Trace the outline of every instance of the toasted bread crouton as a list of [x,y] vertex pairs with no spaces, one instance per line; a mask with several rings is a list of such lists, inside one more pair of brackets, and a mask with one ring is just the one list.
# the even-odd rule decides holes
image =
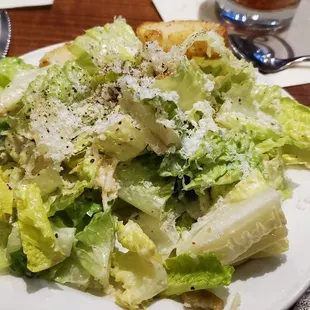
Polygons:
[[198,291],[194,291],[185,293],[182,295],[182,299],[185,307],[192,308],[204,309],[209,310],[223,310],[224,308],[224,303],[219,297],[212,293],[206,290],[200,290]]
[[[195,32],[200,31],[209,31],[213,30],[223,38],[227,47],[228,44],[228,36],[226,28],[222,25],[211,22],[195,21],[174,21],[170,22],[146,22],[142,24],[137,28],[136,32],[139,39],[144,43],[150,41],[157,41],[162,48],[166,51],[170,50],[172,46],[176,45],[180,45],[190,35]],[[208,45],[207,42],[197,41],[187,50],[187,56],[190,58],[194,56],[206,56],[206,53]],[[211,58],[215,58],[219,56],[215,53],[211,54]]]
[[40,61],[40,67],[42,67],[57,63],[58,64],[62,65],[67,61],[76,59],[76,57],[67,49],[68,44],[63,45],[45,54]]

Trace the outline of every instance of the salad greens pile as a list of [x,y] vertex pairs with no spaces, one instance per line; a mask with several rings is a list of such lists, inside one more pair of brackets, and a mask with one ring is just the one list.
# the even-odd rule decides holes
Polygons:
[[[142,44],[123,19],[118,18],[113,23],[91,29],[67,46],[73,57],[64,64],[54,64],[41,68],[26,64],[19,58],[0,59],[0,268],[21,276],[47,279],[82,289],[93,289],[115,294],[116,302],[126,308],[134,309],[156,297],[169,297],[195,290],[204,290],[230,285],[235,266],[249,259],[280,254],[288,249],[286,221],[280,202],[291,195],[284,176],[285,166],[298,164],[310,168],[310,109],[283,95],[280,88],[275,86],[257,85],[254,68],[243,60],[237,60],[225,46],[223,39],[213,31],[194,33],[181,45],[164,52],[156,42]],[[186,58],[185,51],[196,41],[206,41],[209,47],[205,57]],[[218,58],[208,58],[212,51],[219,54]]]

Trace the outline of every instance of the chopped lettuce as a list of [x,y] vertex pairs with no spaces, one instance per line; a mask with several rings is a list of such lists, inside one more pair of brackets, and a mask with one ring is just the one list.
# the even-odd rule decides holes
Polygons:
[[18,73],[24,71],[29,70],[33,68],[33,66],[25,63],[21,58],[11,57],[5,57],[7,58],[2,58],[0,61],[0,86],[1,88],[5,88],[14,78]]
[[148,260],[141,256],[137,253],[133,252],[121,253],[123,252],[117,252],[113,254],[113,267],[110,274],[114,277],[116,282],[122,283],[123,289],[117,290],[115,297],[117,302],[123,307],[131,309],[137,309],[141,303],[154,297],[161,292],[167,287],[167,275],[164,267],[160,263],[153,260]]
[[99,149],[108,155],[108,156],[113,157],[121,161],[126,161],[131,159],[137,156],[145,149],[146,145],[144,134],[142,133],[140,128],[136,126],[134,121],[129,115],[125,115],[120,121],[115,123],[103,131],[98,137],[95,142]]
[[85,180],[81,181],[77,181],[74,183],[66,183],[62,190],[60,194],[58,194],[50,196],[50,199],[45,202],[45,208],[48,209],[48,215],[50,216],[54,215],[57,211],[63,210],[65,209],[73,203],[74,203],[75,199],[79,197],[83,192],[86,187],[88,186],[88,182]]
[[[214,252],[223,264],[230,264],[241,255],[251,248],[252,245],[260,241],[265,236],[271,233],[276,229],[280,228],[286,225],[286,221],[285,216],[281,208],[281,201],[280,197],[276,191],[266,185],[266,183],[261,181],[259,185],[253,187],[253,178],[250,176],[237,184],[234,189],[230,191],[223,201],[219,201],[206,215],[200,218],[192,227],[190,231],[184,233],[177,247],[177,254],[191,252],[199,254],[205,252]],[[252,194],[252,188],[256,189]],[[246,239],[242,236],[247,235]]]
[[120,104],[123,110],[131,116],[139,125],[143,133],[145,140],[155,153],[160,154],[165,153],[169,146],[180,144],[180,139],[178,131],[176,127],[176,121],[178,122],[180,117],[176,116],[176,106],[175,102],[177,94],[175,93],[162,93],[157,89],[150,90],[149,88],[144,88],[139,85],[139,83],[131,78],[125,77],[121,85],[122,86],[123,98],[120,100]]
[[19,251],[22,247],[22,244],[20,234],[19,227],[17,222],[16,222],[12,224],[12,229],[9,236],[8,235],[7,248],[7,254],[11,254],[11,253]]
[[0,89],[0,116],[5,115],[9,112],[15,110],[18,106],[19,101],[21,100],[25,93],[28,87],[37,77],[46,74],[46,68],[36,68],[19,72],[14,78],[12,82],[5,88],[1,91]]
[[11,225],[5,222],[1,222],[0,220],[0,270],[7,268],[10,264],[10,260],[7,254],[7,249],[8,239],[12,229]]
[[212,81],[202,72],[195,62],[191,62],[184,59],[177,68],[175,72],[164,78],[156,80],[152,87],[168,92],[175,91],[177,92],[179,96],[178,105],[182,111],[187,111],[192,109],[194,103],[206,100],[210,96],[210,92],[212,91],[214,86]]
[[138,224],[130,220],[124,225],[119,221],[117,231],[118,240],[122,246],[128,249],[129,251],[134,252],[143,257],[147,259],[156,256],[157,252],[157,248],[151,239],[146,235]]
[[168,277],[168,287],[162,294],[166,296],[179,295],[189,291],[207,289],[215,288],[223,286],[228,286],[231,282],[232,275],[234,271],[233,267],[222,265],[214,253],[205,253],[197,255],[193,253],[186,253],[170,258],[166,260],[165,265]]
[[310,107],[300,104],[295,100],[287,97],[280,100],[280,106],[275,114],[278,122],[282,126],[285,136],[291,140],[291,144],[296,146],[302,149],[310,147],[310,136],[309,132],[310,114]]
[[92,200],[91,198],[84,195],[84,196],[80,197],[74,201],[74,203],[69,206],[65,209],[66,216],[63,217],[69,217],[71,225],[77,228],[77,230],[83,229],[85,225],[85,223],[88,224],[94,214],[103,210],[102,205]]
[[115,226],[114,219],[109,212],[98,212],[93,217],[91,221],[84,229],[84,230],[75,235],[78,241],[75,246],[75,250],[78,258],[81,264],[93,277],[99,281],[104,288],[107,288],[109,283],[109,274],[110,270],[111,256],[114,246],[114,240]]
[[133,219],[142,229],[145,234],[154,242],[159,253],[163,259],[167,259],[173,250],[174,250],[179,239],[179,234],[176,228],[175,219],[173,212],[168,212],[162,220],[155,218],[143,212],[140,212],[134,216]]
[[69,49],[71,53],[77,57],[77,62],[86,69],[91,72],[96,72],[100,68],[107,64],[112,64],[121,61],[130,61],[134,62],[137,54],[140,51],[142,44],[136,36],[132,28],[122,19],[120,18],[114,20],[114,23],[106,25],[102,27],[97,27],[87,30],[85,34],[77,38],[70,44]]
[[49,270],[49,272],[43,277],[49,280],[53,280],[59,283],[64,284],[68,284],[73,285],[81,289],[85,289],[89,286],[90,280],[91,275],[81,264],[75,253],[68,258],[61,263]]
[[0,220],[7,220],[8,218],[8,216],[12,215],[13,209],[13,194],[12,189],[8,186],[7,182],[6,184],[0,175],[0,202],[1,200],[0,207]]
[[119,304],[127,308],[137,309],[140,303],[153,297],[166,288],[167,281],[167,277],[165,269],[161,264],[161,260],[156,247],[152,240],[145,234],[138,224],[130,220],[126,225],[119,223],[118,228],[118,240],[122,246],[129,251],[125,253],[118,251],[113,254],[113,258],[111,274],[115,279],[116,282],[121,282],[123,288],[116,291],[116,299]]
[[298,147],[291,145],[285,145],[283,148],[283,153],[282,157],[285,164],[288,165],[303,165],[308,168],[310,169],[310,147],[303,149],[299,149]]
[[170,178],[161,178],[158,173],[159,163],[155,157],[151,156],[140,156],[128,163],[120,164],[116,170],[116,178],[120,186],[118,194],[119,197],[149,215],[156,218],[162,218],[165,204],[172,194],[174,189],[174,180]]
[[15,192],[17,213],[18,217],[18,223],[22,242],[23,250],[27,257],[27,267],[31,272],[36,272],[44,270],[58,263],[65,258],[65,256],[57,245],[56,239],[50,223],[48,219],[38,187],[34,184],[30,184],[28,185],[22,185],[17,188]]

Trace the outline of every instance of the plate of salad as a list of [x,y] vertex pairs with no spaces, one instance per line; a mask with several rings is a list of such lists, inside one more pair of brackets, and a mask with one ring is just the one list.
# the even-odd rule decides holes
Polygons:
[[[165,52],[156,41],[143,44],[124,20],[118,17],[113,23],[91,29],[71,42],[60,47],[62,57],[38,67],[40,59],[57,46],[45,48],[28,54],[21,58],[6,58],[0,61],[0,113],[1,117],[0,170],[0,289],[3,309],[103,309],[138,309],[142,307],[153,309],[183,309],[183,306],[210,309],[287,309],[310,285],[310,252],[307,247],[310,239],[310,197],[308,187],[310,160],[310,109],[298,103],[279,87],[266,85],[250,63],[235,58],[221,37],[212,30],[195,32],[181,44]],[[186,52],[196,41],[208,44],[207,55],[214,53],[219,57],[187,57]]]

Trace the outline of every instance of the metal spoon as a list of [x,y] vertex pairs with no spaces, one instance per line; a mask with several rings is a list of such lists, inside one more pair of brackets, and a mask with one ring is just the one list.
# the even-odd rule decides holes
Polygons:
[[310,61],[310,56],[301,56],[293,58],[283,59],[273,57],[272,53],[263,50],[256,45],[253,41],[236,34],[229,34],[229,41],[234,53],[239,57],[244,58],[248,61],[252,62],[254,66],[258,68],[260,72],[265,73],[274,73],[285,69],[297,63],[305,61]]
[[11,37],[11,25],[9,17],[6,11],[4,10],[0,10],[0,58],[1,58],[5,57],[8,51]]

